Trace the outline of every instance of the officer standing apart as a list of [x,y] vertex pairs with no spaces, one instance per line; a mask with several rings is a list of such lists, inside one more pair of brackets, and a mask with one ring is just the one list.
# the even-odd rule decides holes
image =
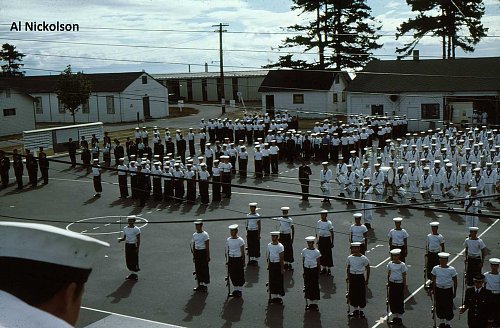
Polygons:
[[349,304],[355,308],[355,310],[347,316],[351,317],[357,317],[364,318],[365,316],[362,310],[366,305],[366,289],[368,285],[370,276],[370,266],[368,258],[360,253],[361,242],[353,242],[351,245],[351,255],[348,256],[347,261],[347,276],[346,280],[348,284],[348,291],[347,295]]
[[388,232],[389,244],[390,250],[397,249],[401,249],[402,251],[399,256],[400,260],[404,262],[407,255],[407,239],[409,235],[406,230],[401,228],[401,223],[403,219],[401,217],[397,217],[393,219],[395,224],[395,228],[391,229],[389,233]]
[[269,279],[268,283],[269,293],[269,303],[278,303],[282,304],[282,299],[281,297],[285,295],[284,287],[284,283],[283,276],[285,271],[284,260],[284,247],[279,241],[280,231],[274,231],[270,233],[272,240],[267,246],[267,256]]
[[243,239],[238,236],[238,224],[234,224],[227,227],[230,231],[230,237],[227,238],[226,243],[225,249],[226,257],[226,264],[228,268],[229,279],[230,279],[233,285],[234,289],[232,293],[228,295],[234,297],[242,297],[242,288],[245,282],[244,272],[245,262],[245,243]]
[[403,325],[401,316],[404,314],[404,291],[406,286],[407,270],[406,264],[400,260],[401,249],[394,249],[390,251],[391,257],[391,261],[387,264],[388,272],[387,280],[388,294],[388,300],[391,312],[394,314],[394,319],[388,323],[399,325]]
[[257,259],[260,258],[260,243],[261,225],[260,214],[256,212],[258,203],[253,202],[249,203],[250,211],[247,215],[246,226],[247,234],[247,238],[248,252],[249,260],[248,265],[252,266],[256,266],[258,264]]
[[426,252],[426,279],[430,280],[426,284],[426,288],[430,288],[430,281],[432,280],[432,276],[431,272],[433,268],[439,264],[439,260],[438,253],[445,252],[445,240],[443,236],[438,232],[439,222],[431,222],[430,224],[432,232],[427,235]]
[[465,250],[465,258],[466,276],[467,286],[473,286],[473,277],[476,275],[481,273],[485,255],[486,247],[485,243],[481,239],[477,237],[478,227],[470,227],[469,229],[470,233],[469,237],[465,240],[464,244]]
[[485,273],[485,287],[490,293],[490,298],[489,302],[490,314],[489,323],[491,323],[493,327],[500,327],[500,312],[498,309],[500,302],[500,276],[499,271],[500,259],[496,258],[489,259],[491,270]]
[[192,240],[192,247],[193,261],[195,265],[195,271],[197,283],[197,287],[192,289],[195,291],[199,291],[206,292],[208,288],[207,286],[210,282],[209,265],[210,257],[209,234],[203,230],[203,223],[200,219],[194,222],[196,231],[193,233]]
[[435,313],[434,314],[440,321],[439,328],[450,328],[450,321],[454,318],[453,307],[453,300],[456,296],[457,286],[457,276],[458,274],[454,267],[448,265],[448,259],[451,254],[444,252],[440,252],[438,255],[440,264],[431,270],[434,289],[434,300],[435,304],[434,309]]
[[305,160],[303,158],[302,163],[302,164],[299,168],[299,181],[301,185],[302,196],[302,200],[304,201],[308,201],[309,193],[310,174],[311,176],[312,172],[310,168],[307,164]]
[[488,310],[488,303],[490,296],[488,291],[483,286],[484,279],[484,275],[478,274],[473,277],[474,286],[468,288],[465,292],[465,296],[463,304],[460,307],[460,314],[462,314],[468,310],[468,328],[482,328],[488,326],[488,319],[489,315]]
[[136,218],[135,216],[128,216],[127,219],[128,226],[124,227],[123,232],[123,237],[118,238],[118,242],[125,241],[125,251],[126,265],[129,271],[133,272],[127,276],[126,279],[134,280],[138,280],[137,272],[140,271],[139,264],[139,249],[141,241],[141,232],[140,228],[135,226]]
[[319,250],[315,248],[314,243],[316,238],[313,236],[309,236],[305,238],[307,243],[307,247],[302,250],[302,255],[304,286],[305,299],[311,301],[306,306],[306,310],[320,311],[316,303],[320,298],[319,280],[320,268],[320,260],[321,254]]
[[333,266],[333,262],[332,249],[334,246],[334,238],[333,225],[331,221],[327,219],[328,210],[322,210],[320,216],[321,214],[321,219],[317,221],[316,230],[316,236],[319,250],[321,254],[321,265],[322,269],[320,273],[322,275],[326,274],[331,277],[331,269]]
[[295,229],[293,223],[293,219],[288,216],[289,207],[281,207],[282,213],[282,217],[279,218],[279,241],[284,247],[284,259],[285,263],[284,266],[285,270],[293,271],[292,263],[294,262],[293,245],[294,238],[295,234]]
[[75,326],[79,314],[85,285],[92,270],[92,265],[100,250],[109,246],[109,244],[87,236],[47,225],[31,223],[7,222],[0,222],[0,327],[13,327],[36,328],[46,327],[55,328],[66,328]]

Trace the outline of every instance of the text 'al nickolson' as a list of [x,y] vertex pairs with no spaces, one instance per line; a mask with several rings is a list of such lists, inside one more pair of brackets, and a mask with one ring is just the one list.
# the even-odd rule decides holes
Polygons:
[[16,22],[11,23],[10,31],[16,31],[39,32],[79,32],[79,24],[73,23],[74,24],[68,23],[62,23],[58,21],[52,23],[44,21],[40,22],[32,21],[27,21],[25,22],[20,21]]

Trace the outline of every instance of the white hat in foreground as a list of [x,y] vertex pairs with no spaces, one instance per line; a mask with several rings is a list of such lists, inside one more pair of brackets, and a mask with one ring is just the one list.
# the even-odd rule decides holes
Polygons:
[[109,247],[108,243],[95,239],[91,237],[48,225],[33,223],[7,222],[0,222],[0,257],[5,257],[22,259],[47,263],[81,269],[91,269],[97,253],[105,247]]
[[489,261],[490,264],[495,265],[499,265],[500,263],[500,259],[498,258],[490,258]]
[[290,208],[288,207],[281,207],[281,210],[284,211],[289,211]]
[[449,258],[450,254],[446,252],[440,252],[439,254],[438,252],[438,257],[441,258]]
[[305,240],[308,242],[313,242],[317,239],[313,236],[307,236],[309,237],[305,237]]
[[238,224],[231,224],[233,225],[229,225],[228,228],[230,230],[234,230],[238,229]]
[[432,222],[431,222],[428,224],[432,227],[438,227],[440,223],[436,221]]
[[273,231],[269,233],[271,234],[269,235],[274,236],[279,236],[280,232],[278,231]]
[[399,255],[401,253],[401,249],[397,248],[390,251],[391,256],[392,255]]

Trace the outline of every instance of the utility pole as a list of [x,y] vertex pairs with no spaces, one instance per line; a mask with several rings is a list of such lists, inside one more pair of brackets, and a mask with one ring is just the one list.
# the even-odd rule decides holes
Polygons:
[[212,25],[212,27],[218,27],[218,30],[213,31],[215,32],[219,32],[219,48],[220,76],[220,82],[218,86],[218,92],[220,101],[221,99],[222,109],[222,114],[226,113],[225,112],[225,92],[223,64],[223,60],[222,39],[222,33],[228,31],[223,29],[223,27],[225,27],[230,26],[227,24],[220,23],[217,25]]

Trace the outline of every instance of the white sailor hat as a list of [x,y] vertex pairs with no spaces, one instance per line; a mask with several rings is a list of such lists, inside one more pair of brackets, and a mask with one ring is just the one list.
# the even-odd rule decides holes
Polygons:
[[439,160],[434,160],[434,164],[439,164],[442,162]]
[[411,160],[410,163],[410,164],[414,164],[417,162],[415,160]]
[[207,143],[204,145],[208,146],[211,146],[211,143]]
[[446,163],[446,167],[453,167],[453,164],[451,163]]
[[371,178],[370,177],[366,177],[362,180],[367,181],[369,181],[367,182],[371,181]]
[[499,265],[500,263],[500,259],[498,258],[490,258],[489,261],[490,264],[493,265]]
[[427,167],[426,165],[423,169],[426,171],[430,170],[429,169],[428,165]]
[[472,171],[476,172],[480,172],[481,170],[481,168],[476,168]]
[[343,160],[343,156],[339,156],[338,158],[339,160]]
[[328,210],[321,210],[320,213],[323,214],[328,214]]
[[468,188],[470,189],[469,190],[473,191],[477,191],[477,187],[473,186],[472,186]]
[[179,167],[180,165],[180,163],[175,163],[174,165],[175,167]]
[[438,255],[439,258],[447,258],[445,259],[449,258],[450,254],[446,252],[439,252]]
[[185,165],[188,167],[192,167],[192,165],[193,164],[189,163]]
[[[43,262],[47,264],[49,270],[59,271],[57,267],[51,267],[50,264],[61,266],[69,267],[71,272],[76,274],[64,278],[71,281],[84,282],[86,281],[98,252],[104,248],[109,247],[108,243],[93,238],[88,236],[48,225],[35,223],[9,222],[0,222],[0,258],[8,258],[29,261]],[[30,274],[36,274],[41,272],[30,272]],[[10,270],[6,267],[5,271]]]
[[202,160],[205,158],[202,156],[197,157],[198,160]]
[[119,158],[119,161],[124,161],[124,160],[123,156],[122,158]]
[[192,223],[196,225],[203,224],[203,221],[200,219],[196,220]]
[[476,232],[480,229],[477,227],[469,227],[469,231],[472,232]]
[[362,213],[354,213],[353,216],[355,219],[361,219],[362,217]]
[[253,147],[257,148],[260,148],[260,145],[258,144]]
[[400,170],[404,170],[404,166],[398,166],[398,168],[396,169]]
[[316,238],[313,236],[308,236],[304,238],[306,239],[305,240],[308,242],[315,242]]
[[253,202],[252,202],[248,204],[250,207],[256,207],[258,204],[259,203]]
[[208,165],[206,163],[202,163],[201,162],[200,167],[205,167]]
[[467,164],[463,163],[465,164],[461,164],[460,167],[467,167]]
[[438,227],[440,223],[436,221],[432,221],[434,222],[430,222],[429,225],[432,227]]
[[288,207],[281,207],[281,210],[284,211],[289,211],[290,208]]
[[135,158],[137,156],[135,155],[130,155],[131,158]]
[[380,167],[380,164],[379,163],[375,163],[374,166],[375,167]]
[[397,217],[392,219],[394,220],[392,221],[396,222],[400,222],[404,219],[400,217]]
[[350,153],[352,154],[356,154],[356,151],[355,150],[351,150]]
[[99,159],[95,158],[97,159],[93,159],[93,162],[99,162]]
[[353,242],[349,245],[352,247],[360,247],[362,243],[360,242]]
[[238,229],[238,224],[231,224],[233,225],[229,225],[228,228],[230,230],[234,230]]
[[219,160],[215,159],[214,161],[213,159],[213,164],[218,164],[219,162]]
[[486,166],[492,166],[492,163],[488,162],[487,164],[486,162]]
[[347,166],[346,164],[346,168],[352,168],[352,165],[348,164]]
[[326,161],[325,161],[321,163],[322,165],[326,165],[330,164]]
[[390,254],[393,255],[399,255],[401,253],[401,249],[397,248],[390,250]]
[[279,236],[280,234],[280,232],[278,231],[271,231],[270,234],[272,236]]

